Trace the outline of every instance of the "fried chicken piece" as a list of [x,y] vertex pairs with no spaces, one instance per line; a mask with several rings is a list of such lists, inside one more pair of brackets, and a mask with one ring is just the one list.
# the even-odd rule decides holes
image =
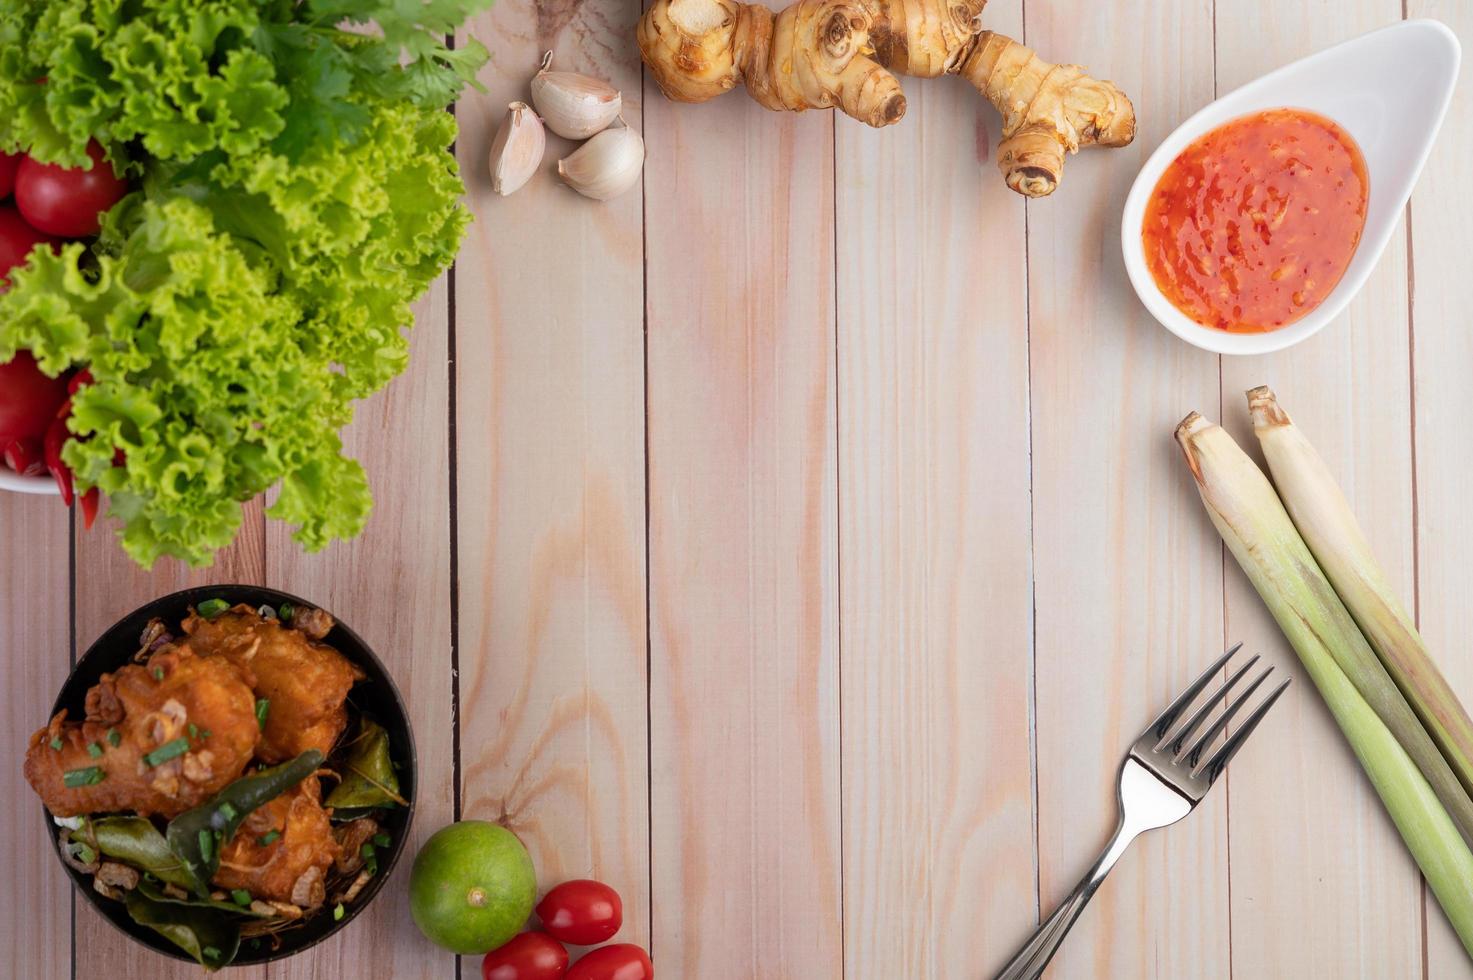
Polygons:
[[321,610],[298,609],[293,618],[296,629],[264,617],[247,605],[239,605],[208,620],[193,611],[181,626],[203,657],[219,656],[248,669],[255,675],[255,696],[267,701],[265,725],[256,756],[266,763],[282,763],[313,747],[328,755],[347,724],[346,698],[351,686],[365,676],[334,647],[315,641],[332,629],[332,618]]
[[[50,811],[58,816],[124,811],[172,817],[213,797],[242,772],[254,753],[259,736],[249,670],[228,660],[200,657],[186,644],[165,644],[143,664],[132,664],[103,677],[86,695],[84,722],[68,722],[65,709],[31,737],[24,766],[25,776]],[[74,786],[66,786],[66,773],[73,773]],[[174,755],[181,739],[188,750]]]
[[342,848],[334,835],[328,812],[320,804],[320,783],[316,777],[310,777],[251,813],[220,853],[220,864],[212,883],[225,890],[244,889],[256,899],[287,902],[310,909],[324,903],[327,871],[342,856]]

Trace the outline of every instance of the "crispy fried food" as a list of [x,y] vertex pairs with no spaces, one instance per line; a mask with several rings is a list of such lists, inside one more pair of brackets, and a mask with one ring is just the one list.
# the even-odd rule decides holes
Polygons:
[[[86,720],[69,723],[65,709],[31,737],[23,773],[49,810],[58,816],[124,811],[171,817],[207,800],[240,775],[254,753],[259,736],[249,669],[229,660],[197,656],[188,644],[165,644],[143,664],[132,664],[103,677],[86,695]],[[182,738],[188,751],[173,755]],[[69,771],[78,785],[66,786]]]
[[298,628],[284,627],[278,620],[264,618],[249,606],[239,605],[208,620],[193,612],[181,626],[202,656],[220,656],[253,672],[256,696],[268,701],[264,729],[256,756],[266,763],[284,762],[313,747],[328,755],[347,724],[345,701],[351,686],[365,676],[335,648],[317,641],[333,627],[331,617],[319,610],[297,609],[293,622]]
[[335,837],[328,812],[320,804],[320,782],[311,776],[252,813],[223,848],[213,884],[225,889],[244,889],[257,899],[290,903],[308,909],[324,902],[327,872],[343,852]]

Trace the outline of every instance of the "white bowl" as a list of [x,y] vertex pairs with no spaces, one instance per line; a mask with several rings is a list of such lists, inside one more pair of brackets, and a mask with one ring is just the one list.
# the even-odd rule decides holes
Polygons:
[[49,495],[59,495],[60,491],[54,478],[48,473],[41,476],[24,476],[10,470],[0,461],[0,490],[22,493]]
[[[1218,99],[1193,115],[1160,144],[1138,174],[1124,207],[1121,234],[1125,266],[1137,294],[1153,316],[1176,335],[1201,348],[1225,354],[1261,354],[1286,348],[1313,335],[1341,312],[1365,282],[1389,240],[1409,198],[1452,97],[1460,59],[1460,45],[1450,29],[1435,20],[1409,20],[1369,33],[1275,70]],[[1366,220],[1359,246],[1341,280],[1315,309],[1287,326],[1267,333],[1235,333],[1201,325],[1177,309],[1157,286],[1145,260],[1141,231],[1146,204],[1165,168],[1195,139],[1226,122],[1255,111],[1283,107],[1306,109],[1334,120],[1355,140],[1364,155],[1370,186]]]

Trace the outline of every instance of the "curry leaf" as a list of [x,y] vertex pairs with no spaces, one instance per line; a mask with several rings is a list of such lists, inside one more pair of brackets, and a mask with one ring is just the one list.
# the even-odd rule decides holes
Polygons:
[[362,811],[374,808],[408,804],[399,793],[399,784],[390,755],[389,734],[379,725],[365,717],[360,720],[359,732],[349,745],[349,752],[344,767],[343,779],[328,796],[325,805],[337,811]]
[[151,901],[164,904],[174,904],[203,909],[208,909],[231,915],[259,918],[271,918],[275,912],[253,912],[248,903],[244,906],[231,902],[219,901],[209,898],[188,897],[180,898],[166,894],[159,886],[146,880],[141,881],[136,889]]
[[313,773],[321,764],[323,757],[320,751],[312,749],[283,764],[236,780],[227,786],[212,800],[185,812],[171,820],[165,832],[169,847],[180,860],[191,879],[191,886],[199,897],[208,897],[210,881],[218,867],[221,849],[251,812],[293,787]]
[[240,930],[238,924],[215,911],[173,903],[156,902],[136,890],[129,892],[126,901],[127,912],[134,921],[159,933],[191,956],[207,970],[213,971],[228,965],[234,960],[240,944]]
[[89,844],[102,854],[152,874],[160,880],[184,887],[193,887],[193,879],[170,848],[165,838],[147,818],[133,816],[115,816],[86,821],[82,828],[72,832],[71,839]]

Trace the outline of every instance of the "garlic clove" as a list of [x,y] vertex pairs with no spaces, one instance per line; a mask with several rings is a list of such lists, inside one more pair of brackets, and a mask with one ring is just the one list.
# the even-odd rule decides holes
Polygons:
[[644,159],[645,149],[642,137],[626,124],[618,128],[606,129],[592,137],[569,156],[558,162],[558,175],[579,194],[598,200],[608,200],[629,190],[639,179]]
[[519,101],[510,103],[494,139],[490,153],[493,191],[503,196],[509,195],[524,185],[536,171],[544,156],[546,139],[543,123],[527,104]]
[[532,102],[548,128],[559,136],[569,139],[582,140],[602,131],[619,116],[622,109],[621,93],[606,82],[592,77],[572,72],[550,70],[551,52],[547,53],[541,69],[530,84]]

